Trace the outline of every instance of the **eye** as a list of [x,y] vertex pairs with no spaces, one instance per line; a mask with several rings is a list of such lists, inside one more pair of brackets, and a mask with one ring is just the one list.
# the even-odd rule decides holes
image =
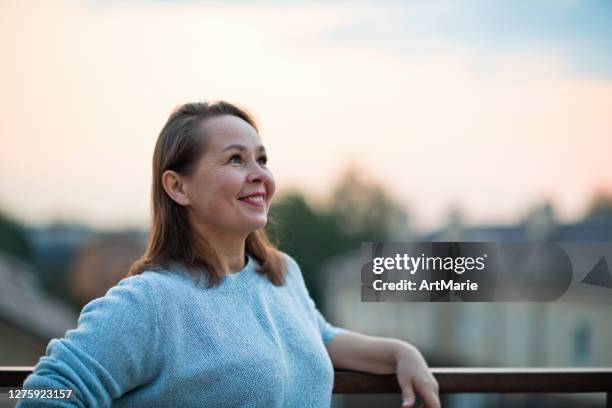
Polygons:
[[[242,161],[242,157],[240,155],[236,154],[233,154],[228,161],[228,163],[241,163]],[[234,161],[237,160],[239,161]]]
[[264,167],[267,164],[268,160],[267,156],[263,155],[265,156],[261,156],[258,160]]

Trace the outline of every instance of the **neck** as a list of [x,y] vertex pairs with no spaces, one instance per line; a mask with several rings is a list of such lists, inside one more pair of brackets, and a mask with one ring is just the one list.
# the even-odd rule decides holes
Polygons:
[[196,223],[195,233],[203,236],[206,240],[215,250],[219,258],[221,270],[223,274],[231,274],[241,270],[246,266],[245,255],[245,245],[247,234],[243,233],[230,233],[226,230],[219,230],[209,226],[204,226]]

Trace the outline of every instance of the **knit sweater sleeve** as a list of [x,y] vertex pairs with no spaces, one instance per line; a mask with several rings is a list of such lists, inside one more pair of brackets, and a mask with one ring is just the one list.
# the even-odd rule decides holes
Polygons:
[[300,268],[296,261],[289,255],[285,253],[285,256],[287,260],[287,266],[290,274],[295,274],[299,286],[299,290],[303,297],[309,311],[319,329],[323,343],[326,345],[337,335],[345,331],[345,329],[331,325],[319,311],[309,293],[307,288]]
[[137,387],[151,380],[160,369],[159,330],[156,304],[149,285],[141,275],[125,278],[107,292],[105,296],[92,301],[84,307],[80,315],[77,328],[67,332],[64,338],[51,340],[47,347],[45,356],[41,357],[32,374],[27,377],[23,385],[23,389],[68,389],[73,391],[70,400],[52,399],[22,399],[16,406],[20,408],[33,407],[110,407],[112,400]]

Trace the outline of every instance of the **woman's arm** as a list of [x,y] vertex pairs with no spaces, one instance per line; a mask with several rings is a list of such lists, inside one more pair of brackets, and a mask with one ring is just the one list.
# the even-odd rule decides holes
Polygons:
[[296,276],[298,287],[315,322],[320,331],[323,343],[326,347],[334,368],[359,371],[380,374],[396,373],[402,391],[404,403],[402,407],[413,407],[415,402],[414,389],[420,395],[429,408],[436,408],[440,406],[438,395],[438,383],[431,374],[423,357],[415,347],[401,340],[369,336],[330,325],[318,310],[307,289],[299,265],[291,256],[285,254],[290,274]]
[[135,276],[123,280],[109,290],[105,296],[92,301],[84,307],[79,318],[78,327],[67,332],[65,338],[52,340],[47,347],[46,355],[41,358],[31,374],[25,379],[23,389],[61,389],[71,391],[70,399],[22,399],[17,404],[17,408],[36,407],[110,407],[113,400],[138,386],[151,380],[159,370],[161,361],[158,321],[155,300],[147,284],[141,276]]
[[358,371],[376,374],[389,374],[396,373],[404,401],[402,407],[413,407],[415,402],[415,391],[423,400],[427,408],[436,408],[440,407],[438,392],[438,383],[430,372],[427,364],[420,352],[412,345],[404,341],[396,339],[371,336],[346,330],[333,337],[327,346],[328,353],[335,369],[340,369]]

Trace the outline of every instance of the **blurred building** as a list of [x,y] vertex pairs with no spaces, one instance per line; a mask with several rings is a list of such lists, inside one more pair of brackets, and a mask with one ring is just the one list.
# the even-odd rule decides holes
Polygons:
[[77,250],[68,272],[67,283],[73,298],[82,303],[86,303],[91,300],[105,295],[108,289],[112,287],[125,277],[132,263],[143,255],[146,244],[145,237],[139,233],[107,233],[93,235]]
[[[327,317],[334,324],[368,334],[401,338],[415,344],[423,353],[432,366],[500,366],[505,367],[612,366],[612,320],[609,316],[611,303],[610,291],[602,289],[598,298],[590,298],[590,303],[566,302],[536,303],[532,302],[505,302],[491,303],[477,302],[427,303],[391,302],[361,303],[361,254],[357,251],[335,257],[326,263],[321,274],[325,279]],[[558,224],[549,205],[545,205],[532,212],[525,222],[515,226],[502,225],[469,227],[462,225],[459,213],[453,213],[446,228],[414,239],[419,242],[442,241],[485,242],[535,242],[548,241],[571,242],[612,242],[612,218],[591,220],[573,224]],[[601,404],[600,396],[567,394],[564,403],[552,403],[537,396],[532,396],[484,395],[457,396],[449,406],[460,407],[511,406],[589,406],[595,403]],[[583,259],[574,259],[574,267],[593,268]],[[352,400],[349,406],[358,406]]]
[[70,306],[62,301],[45,295],[38,283],[37,276],[29,265],[19,259],[4,253],[0,253],[0,279],[2,283],[0,287],[0,365],[8,366],[35,365],[40,357],[45,354],[46,346],[50,339],[63,337],[66,331],[76,327],[78,316]]
[[32,250],[32,255],[36,264],[39,266],[39,270],[45,279],[49,274],[52,279],[58,279],[57,271],[65,272],[75,253],[89,238],[96,234],[90,227],[78,224],[62,223],[57,222],[49,225],[37,226],[31,226],[26,229],[28,237]]
[[134,229],[128,230],[99,232],[85,225],[66,223],[55,223],[50,225],[29,227],[27,231],[33,254],[33,259],[40,277],[46,289],[58,296],[68,298],[78,304],[83,305],[93,299],[104,295],[106,291],[126,275],[132,262],[144,253],[148,236],[146,232]]

